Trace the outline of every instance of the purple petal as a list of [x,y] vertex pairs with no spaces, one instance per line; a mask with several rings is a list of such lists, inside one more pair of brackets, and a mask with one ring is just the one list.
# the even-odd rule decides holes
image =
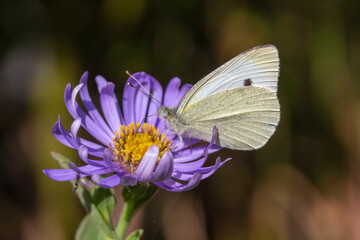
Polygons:
[[[174,162],[177,163],[192,161],[195,159],[202,157],[204,154],[205,145],[201,145],[203,146],[191,147],[185,149],[174,154]],[[213,145],[212,147],[208,149],[208,152],[209,154],[217,151],[221,149],[222,148],[216,145]]]
[[72,162],[69,162],[68,164],[69,168],[79,173],[80,171],[76,165]]
[[155,168],[159,154],[159,149],[157,145],[152,145],[147,151],[143,157],[134,174],[137,180],[141,181],[142,182],[147,182],[151,177]]
[[99,174],[95,174],[91,176],[92,181],[96,184],[99,185],[100,185],[101,177]]
[[[205,151],[203,151],[207,148],[208,153],[213,153],[223,148],[213,144],[215,140],[207,145],[202,145],[198,147],[194,147],[192,146],[198,143],[202,141],[201,140],[193,138],[189,138],[185,137],[182,142],[179,138],[177,138],[173,139],[172,147],[173,146],[177,146],[172,151],[174,155],[176,161],[186,161],[186,159],[182,160],[182,156],[184,155],[184,159],[185,158],[187,157],[185,156],[193,151],[194,154],[200,154],[202,151],[202,155]],[[217,138],[217,135],[212,135],[212,137]],[[179,160],[176,160],[176,158],[179,158]],[[192,158],[193,159],[196,157]]]
[[106,188],[106,189],[114,187],[120,184],[120,177],[116,174],[113,175],[109,177],[101,179],[100,175],[96,174],[93,174],[91,178],[94,183],[102,187],[102,188]]
[[205,174],[215,170],[221,165],[220,158],[219,156],[216,160],[216,161],[215,165],[207,167],[201,168],[199,168],[195,170],[186,172],[178,171],[174,171],[172,175],[171,174],[171,178],[178,180],[184,181],[188,181],[192,178],[194,174],[199,174],[197,173]]
[[[113,132],[120,129],[120,124],[124,125],[124,123],[122,119],[122,114],[120,110],[118,102],[116,96],[114,92],[115,85],[112,83],[108,82],[105,86],[101,88],[100,93],[100,101],[103,113],[104,113],[105,118]],[[100,83],[104,81],[103,77],[99,76],[96,77],[96,81],[100,86],[101,84]]]
[[[87,163],[92,166],[99,167],[109,168],[108,167],[108,165],[104,162],[106,161],[96,160],[87,159]],[[110,167],[109,170],[110,168],[112,172],[112,170]]]
[[163,96],[163,89],[161,85],[156,79],[149,75],[147,76],[149,77],[151,84],[151,91],[153,98],[150,98],[150,101],[147,116],[151,116],[152,117],[148,117],[146,121],[152,125],[156,125],[159,120],[157,116],[157,110],[160,106],[160,105],[156,100],[160,101],[160,103]]
[[60,114],[58,117],[58,127],[60,132],[64,137],[67,142],[72,146],[70,147],[77,149],[79,145],[76,139],[74,139],[72,134],[71,134],[67,131],[65,129],[61,123]]
[[[202,146],[198,147],[194,147],[196,153],[192,159],[190,158],[192,157],[184,157],[184,159],[181,159],[181,155],[184,154],[189,154],[189,152],[191,153],[192,146],[187,149],[182,150],[173,154],[176,156],[175,161],[174,159],[175,164],[179,164],[179,168],[184,160],[188,161],[189,159],[190,161],[196,159],[201,152],[203,148],[203,153],[199,156],[203,155],[204,156],[203,161],[205,161],[206,160],[209,153],[219,150],[219,146],[218,148],[215,144],[214,146],[214,142],[218,140],[218,132],[216,126],[214,126],[213,129],[212,133],[212,137],[209,144],[206,147]],[[179,154],[179,159],[176,159]],[[173,167],[177,168],[176,166]]]
[[201,158],[201,159],[194,161],[186,163],[174,163],[174,169],[175,171],[184,172],[190,172],[198,169],[203,166],[203,165],[207,159],[205,158]]
[[214,126],[212,131],[212,135],[209,145],[205,148],[204,153],[204,158],[207,158],[209,151],[209,150],[215,143],[219,141],[218,136],[218,130],[216,126]]
[[89,165],[84,166],[80,167],[77,167],[73,162],[69,162],[68,167],[73,170],[79,174],[80,174],[83,176],[87,176],[91,175],[95,173],[100,174],[104,174],[112,172],[112,170],[106,167],[105,168],[101,168]]
[[163,105],[169,107],[177,107],[179,103],[182,98],[186,93],[192,86],[193,85],[187,84],[183,85],[179,91],[179,89],[181,82],[180,78],[176,77],[172,79],[171,79],[169,83],[166,88],[164,95]]
[[[83,145],[79,147],[78,152],[80,159],[89,165],[97,167],[108,167],[114,172],[118,172],[120,168],[119,167],[118,163],[112,161],[111,154],[111,152],[107,149],[105,149],[103,154],[103,158],[105,161],[98,160],[94,160],[88,159],[88,148],[85,146]],[[105,153],[106,151],[106,155]]]
[[162,156],[158,165],[151,179],[151,181],[156,182],[167,180],[171,175],[173,171],[173,156],[171,152],[165,152],[163,156]]
[[85,71],[81,77],[80,79],[80,83],[84,83],[84,81],[86,85],[87,79],[89,74],[88,71]]
[[[222,166],[228,161],[232,159],[230,158],[229,158],[221,162],[220,161],[220,157],[218,157],[215,165],[212,170],[207,173],[203,174],[202,179],[202,180],[209,177]],[[207,170],[211,168],[213,168],[211,167],[207,167],[209,168],[205,170]],[[202,170],[198,172],[200,172],[204,169],[199,169]]]
[[[169,131],[168,135],[167,136],[168,138],[173,140],[172,146],[176,146],[176,148],[171,152],[173,152],[175,156],[177,151],[178,152],[183,151],[183,149],[190,147],[195,144],[200,142],[201,140],[193,138],[189,138],[187,137],[183,138],[183,141],[182,141],[178,138],[172,139],[177,136],[176,133]],[[174,136],[168,136],[172,134]]]
[[64,181],[75,180],[78,176],[83,177],[92,175],[96,173],[99,174],[106,174],[112,172],[109,168],[100,168],[87,165],[86,166],[80,167],[79,166],[78,171],[74,171],[73,169],[44,169],[43,172],[50,178],[57,181]]
[[[78,173],[71,169],[43,169],[43,173],[49,177],[50,178],[57,181],[67,181],[76,179],[78,175]],[[83,176],[79,175],[81,176],[79,177],[85,177]]]
[[95,124],[105,131],[108,136],[112,136],[114,134],[110,129],[99,112],[96,108],[92,101],[92,100],[89,94],[87,84],[88,72],[85,72],[81,78],[80,81],[84,86],[80,89],[80,96],[85,107],[88,113],[93,120],[94,120]]
[[201,173],[203,174],[214,170],[214,169],[216,170],[226,163],[227,161],[231,160],[231,158],[227,158],[227,159],[221,162],[221,158],[219,157],[217,157],[215,164],[211,166],[203,167],[202,167],[192,173]]
[[69,112],[72,116],[75,119],[79,117],[81,118],[82,125],[85,129],[88,132],[98,140],[104,144],[106,146],[110,143],[112,142],[112,137],[115,135],[108,135],[102,130],[104,129],[99,128],[95,123],[81,108],[74,99],[73,100],[75,94],[71,92],[71,86],[72,85],[68,84],[65,90],[64,98],[65,100],[65,104]]
[[75,119],[71,125],[71,130],[72,136],[75,140],[76,139],[78,131],[81,125],[81,120],[82,119],[78,118],[76,119]]
[[88,153],[93,156],[98,157],[102,157],[102,154],[105,147],[102,146],[97,144],[81,138],[78,138],[78,140],[79,144],[84,145],[88,148]]
[[52,128],[52,133],[57,140],[63,144],[69,147],[73,148],[73,146],[69,143],[61,132],[59,126],[59,122],[56,122]]
[[107,167],[101,167],[90,165],[85,165],[77,168],[82,173],[88,176],[97,173],[101,175],[101,174],[105,174],[113,172],[112,171],[112,169]]
[[[160,105],[154,100],[149,98],[149,96],[133,87],[126,84],[124,89],[123,98],[123,108],[125,119],[127,124],[134,122],[135,123],[140,122],[146,117],[152,114],[157,114],[156,108]],[[143,87],[140,86],[134,79],[130,77],[126,82],[129,83],[140,89],[144,88],[151,92],[154,97],[160,102],[162,98],[162,88],[158,81],[151,76],[143,72],[133,74],[134,77],[139,80]],[[158,119],[157,117],[149,117],[147,122],[151,124],[155,125]]]
[[120,180],[120,184],[124,186],[134,186],[138,183],[137,182],[136,178],[133,178],[135,177],[129,174],[125,174],[127,175],[122,176]]
[[187,185],[175,181],[171,179],[161,182],[155,182],[154,184],[161,188],[162,188],[169,191],[176,191],[176,192],[192,190],[193,189],[200,183],[201,179],[201,174],[194,174],[190,181],[186,184]]
[[78,150],[78,154],[80,159],[84,162],[88,164],[88,149],[85,145],[81,145]]
[[113,165],[114,161],[113,163],[112,155],[111,151],[109,149],[105,149],[103,154],[103,158],[108,167],[109,167],[115,172],[117,172],[117,169],[116,171]]
[[74,171],[73,169],[44,169],[43,172],[50,178],[57,181],[64,181],[75,180],[80,175],[81,179],[83,177],[92,175],[96,173],[97,174],[107,174],[112,172],[111,169],[107,168],[100,168],[92,166],[87,165],[82,167],[77,167],[78,171]]
[[77,115],[72,105],[71,96],[72,92],[71,85],[70,83],[66,85],[64,93],[64,101],[67,108],[70,114],[73,118],[76,118]]
[[84,145],[88,147],[89,154],[90,154],[97,157],[102,157],[103,151],[104,151],[104,147],[95,143],[89,141],[81,138],[77,137],[77,140],[73,139],[72,134],[71,134],[67,131],[66,130],[61,123],[59,115],[59,119],[54,126],[52,130],[54,136],[61,142],[65,145],[76,149],[80,146],[78,145]]
[[76,86],[73,90],[71,94],[71,105],[76,117],[73,118],[77,118],[76,105],[76,97],[77,95],[80,90],[84,85],[80,83],[80,84]]
[[185,181],[189,181],[192,177],[194,174],[201,173],[202,175],[202,179],[204,179],[212,175],[218,169],[231,159],[230,157],[222,162],[220,161],[220,157],[218,157],[216,161],[215,165],[198,169],[198,170],[191,172],[186,172],[188,173],[182,172],[178,172],[174,171],[172,178],[179,180]]
[[108,85],[106,84],[110,83],[103,77],[99,75],[95,78],[96,81],[99,94],[100,94],[102,89]]

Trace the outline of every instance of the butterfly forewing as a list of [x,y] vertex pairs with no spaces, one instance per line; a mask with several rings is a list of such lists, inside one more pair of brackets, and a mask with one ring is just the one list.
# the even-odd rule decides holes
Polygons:
[[277,92],[277,84],[279,72],[279,60],[277,48],[272,45],[263,45],[265,46],[260,46],[247,50],[218,68],[209,74],[193,86],[182,99],[177,110],[177,114],[180,115],[187,107],[208,96],[228,90],[239,88],[246,86],[257,86],[266,88],[275,93]]

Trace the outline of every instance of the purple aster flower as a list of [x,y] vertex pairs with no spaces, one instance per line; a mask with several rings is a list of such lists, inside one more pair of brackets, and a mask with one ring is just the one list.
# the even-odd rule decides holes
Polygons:
[[[44,169],[43,172],[49,177],[58,181],[67,181],[89,176],[93,182],[104,188],[110,188],[118,185],[131,186],[135,185],[139,182],[151,182],[161,188],[171,191],[184,191],[192,189],[198,185],[201,180],[210,176],[229,159],[221,162],[219,156],[213,165],[204,166],[209,153],[217,152],[221,147],[213,145],[218,133],[215,126],[212,139],[209,144],[199,145],[199,139],[186,139],[182,142],[177,135],[168,128],[164,120],[158,118],[156,113],[160,104],[156,101],[137,89],[142,87],[130,77],[128,81],[137,88],[132,87],[127,84],[124,89],[122,103],[122,111],[114,92],[114,84],[99,76],[95,77],[100,98],[102,114],[96,108],[89,94],[87,84],[88,73],[86,71],[81,78],[79,84],[72,90],[70,83],[66,86],[64,96],[66,107],[74,119],[70,132],[64,128],[59,117],[52,130],[54,136],[62,143],[67,146],[78,150],[78,155],[85,165],[79,167],[72,163],[69,164],[69,169]],[[164,94],[160,83],[148,74],[141,72],[133,75],[163,106],[176,107],[186,92],[190,89],[191,85],[185,84],[180,88],[181,82],[179,78],[173,78],[167,86]],[[81,138],[77,134],[80,127],[82,127],[98,141],[95,142]],[[79,94],[85,110],[77,103],[76,98]]]

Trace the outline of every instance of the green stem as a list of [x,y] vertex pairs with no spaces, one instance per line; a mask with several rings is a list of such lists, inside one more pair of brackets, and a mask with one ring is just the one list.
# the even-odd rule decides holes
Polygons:
[[125,201],[124,204],[121,216],[120,217],[118,224],[116,228],[116,235],[117,235],[119,240],[121,240],[125,239],[125,235],[130,222],[132,217],[134,214],[136,210],[134,207],[135,205],[133,201]]
[[154,185],[150,183],[145,185],[141,184],[134,186],[128,186],[123,189],[122,195],[124,199],[124,203],[121,215],[117,226],[115,230],[116,235],[118,240],[124,240],[127,229],[132,218],[137,210],[138,209],[153,197],[156,192],[158,188]]

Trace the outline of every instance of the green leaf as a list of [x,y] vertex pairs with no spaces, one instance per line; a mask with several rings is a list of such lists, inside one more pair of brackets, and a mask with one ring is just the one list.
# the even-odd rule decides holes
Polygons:
[[[116,204],[116,202],[113,189],[104,189],[96,185],[91,189],[83,188],[80,184],[75,191],[80,201],[87,211],[91,217],[93,223],[93,229],[92,231],[96,230],[100,234],[112,240],[115,236],[111,219],[111,214]],[[72,161],[64,156],[58,153],[52,152],[51,154],[53,157],[59,164],[63,168],[69,168],[68,164]],[[71,183],[73,187],[77,184],[77,180],[72,180]],[[84,219],[84,221],[90,221],[85,219]]]
[[90,215],[89,214],[85,216],[81,222],[76,232],[75,239],[77,240],[90,239],[88,240],[95,239],[104,239],[104,238],[101,233],[97,228],[93,220],[92,220]]
[[85,216],[82,221],[76,232],[75,239],[76,240],[108,240],[112,239],[103,234],[99,231],[98,230],[94,220],[91,216],[89,214]]
[[139,240],[143,234],[143,229],[139,229],[130,234],[126,240]]
[[72,161],[68,158],[59,153],[55,152],[51,152],[52,157],[59,163],[60,167],[64,168],[65,169],[69,168],[68,164]]
[[98,186],[96,186],[94,190],[92,195],[94,204],[97,208],[101,214],[103,218],[107,223],[110,226],[112,226],[111,214],[114,209],[116,204],[116,200],[114,196],[114,190],[112,189],[105,189]]

